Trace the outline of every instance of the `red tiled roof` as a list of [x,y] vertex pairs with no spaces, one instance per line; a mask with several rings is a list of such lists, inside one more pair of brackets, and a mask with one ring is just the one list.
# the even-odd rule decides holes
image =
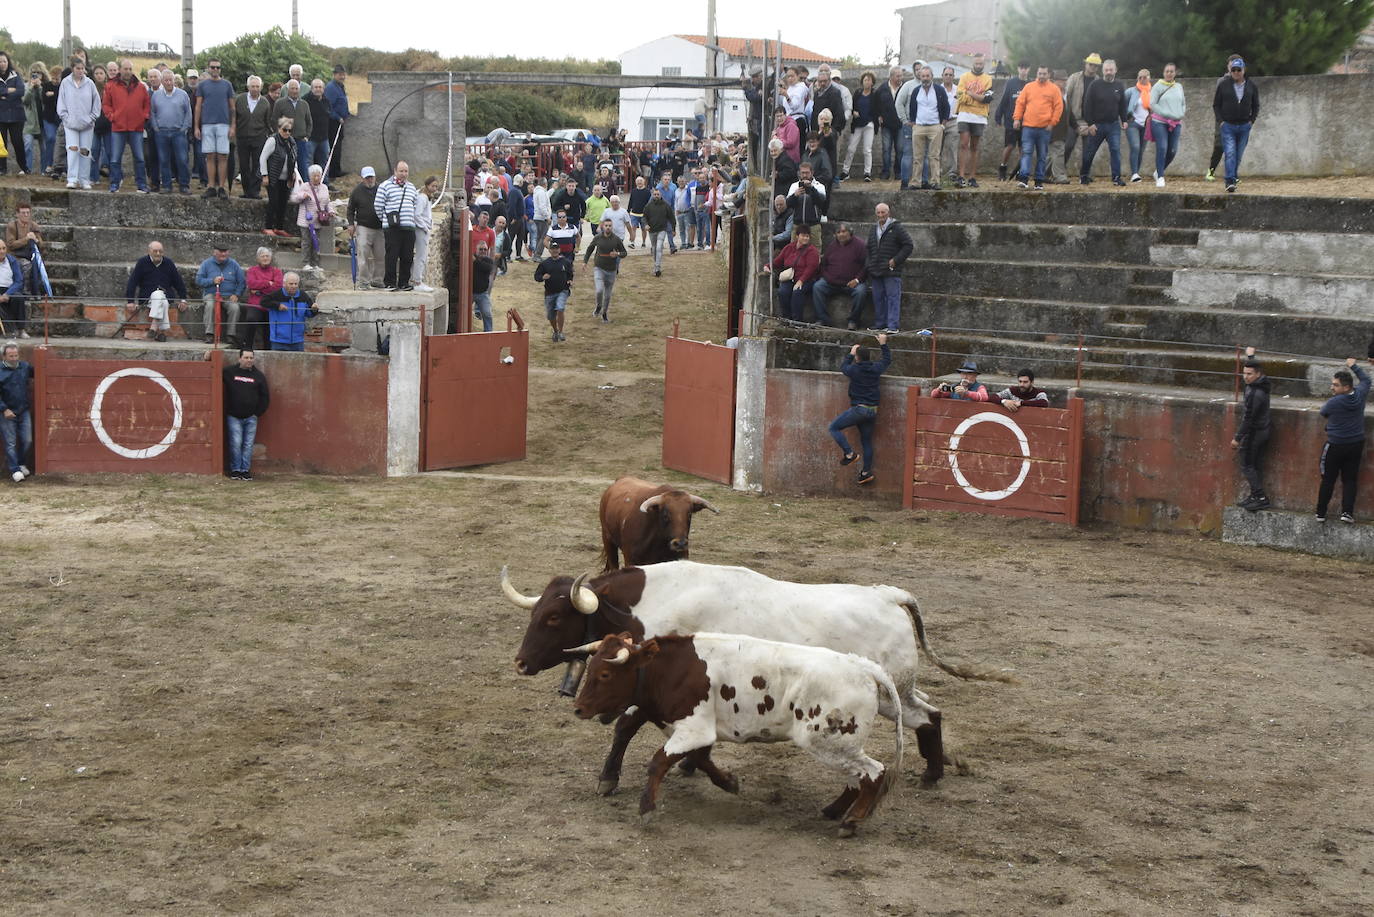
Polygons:
[[[746,46],[746,41],[751,43],[754,58],[762,58],[764,51],[764,40],[726,37],[717,36],[716,42],[732,58],[745,58],[749,56]],[[786,61],[836,62],[837,58],[826,56],[783,41],[781,57]],[[677,34],[676,37],[704,46],[707,40],[704,35]],[[775,40],[769,40],[768,53],[772,56],[776,44]]]

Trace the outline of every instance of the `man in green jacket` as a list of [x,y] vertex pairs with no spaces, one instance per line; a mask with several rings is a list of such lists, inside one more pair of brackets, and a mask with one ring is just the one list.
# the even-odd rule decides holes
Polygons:
[[604,323],[609,323],[609,311],[614,285],[618,275],[619,260],[627,256],[627,251],[622,240],[613,232],[613,223],[609,218],[600,221],[600,231],[590,242],[584,255],[584,265],[595,255],[594,274],[594,283],[597,304],[594,315],[599,315]]
[[652,189],[650,201],[645,205],[643,217],[648,230],[654,265],[653,273],[655,277],[661,276],[663,249],[668,244],[673,220],[673,208],[663,197],[660,187],[656,186]]

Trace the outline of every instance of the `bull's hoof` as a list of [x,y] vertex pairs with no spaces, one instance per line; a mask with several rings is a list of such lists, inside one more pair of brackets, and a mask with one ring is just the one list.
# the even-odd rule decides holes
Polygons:
[[838,819],[847,811],[847,806],[843,806],[833,803],[821,810],[822,817],[833,821]]
[[740,791],[740,781],[734,774],[727,774],[720,788],[729,794],[739,795]]
[[840,825],[837,832],[838,838],[849,838],[854,836],[857,831],[857,825],[852,822],[845,822]]
[[609,796],[615,793],[618,788],[618,778],[608,779],[604,778],[598,781],[597,789],[597,793],[602,796]]
[[921,787],[926,788],[932,787],[943,777],[943,770],[926,770],[921,777]]
[[678,767],[679,773],[685,776],[691,776],[695,774],[697,770],[697,764],[686,757],[679,762]]
[[642,825],[649,825],[655,820],[657,813],[656,807],[640,811],[640,820]]

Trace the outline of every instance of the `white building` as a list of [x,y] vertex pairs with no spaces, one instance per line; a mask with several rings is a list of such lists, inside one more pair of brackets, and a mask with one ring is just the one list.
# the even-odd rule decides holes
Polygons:
[[[628,140],[665,140],[671,133],[682,134],[694,126],[698,106],[705,102],[705,90],[688,88],[636,88],[620,90],[618,125],[628,131]],[[703,35],[669,35],[624,52],[620,58],[621,74],[660,77],[706,77],[706,41]],[[765,44],[763,39],[717,37],[716,75],[736,81],[754,65],[763,63]],[[748,108],[741,89],[733,88],[718,92],[716,129],[726,133],[745,133]],[[782,46],[783,65],[804,64],[813,74],[821,63],[834,63],[834,59],[784,42]],[[773,59],[776,43],[769,40],[766,53]]]

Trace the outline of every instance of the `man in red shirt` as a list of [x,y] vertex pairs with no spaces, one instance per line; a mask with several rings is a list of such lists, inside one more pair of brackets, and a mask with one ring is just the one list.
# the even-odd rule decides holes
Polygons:
[[489,251],[495,251],[495,230],[488,225],[489,214],[485,210],[478,213],[477,225],[473,227],[471,231],[473,247],[474,251],[478,243],[485,241]]
[[132,61],[126,58],[120,61],[118,77],[109,80],[105,89],[102,107],[104,116],[111,122],[110,192],[118,192],[123,176],[122,157],[126,146],[132,147],[137,191],[145,194],[148,190],[143,147],[143,133],[149,117],[151,100],[145,84],[135,76]]

